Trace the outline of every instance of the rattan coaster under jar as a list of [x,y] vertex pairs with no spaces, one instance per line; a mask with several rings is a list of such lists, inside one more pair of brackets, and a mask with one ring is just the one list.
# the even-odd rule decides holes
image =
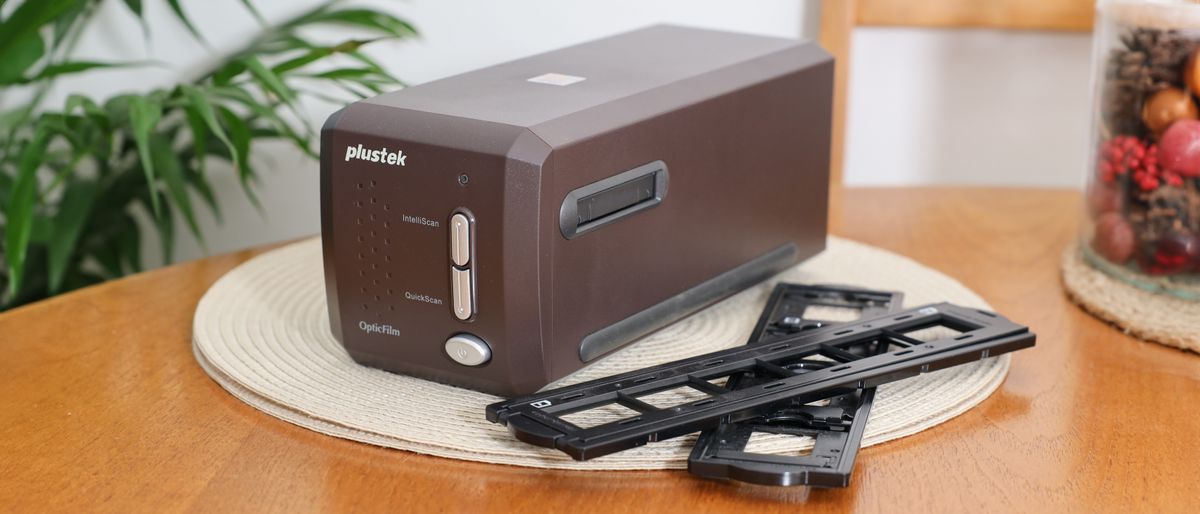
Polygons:
[[1079,245],[1072,245],[1064,253],[1062,259],[1062,275],[1065,288],[1072,300],[1095,316],[1112,323],[1127,333],[1138,338],[1200,353],[1200,302],[1152,292],[1134,286],[1088,264]]

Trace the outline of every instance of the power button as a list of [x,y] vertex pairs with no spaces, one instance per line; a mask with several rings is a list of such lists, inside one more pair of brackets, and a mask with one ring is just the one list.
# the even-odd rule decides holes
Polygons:
[[490,347],[481,339],[470,334],[458,334],[448,339],[445,343],[444,349],[449,357],[457,363],[467,366],[478,366],[486,363],[490,360],[491,354]]

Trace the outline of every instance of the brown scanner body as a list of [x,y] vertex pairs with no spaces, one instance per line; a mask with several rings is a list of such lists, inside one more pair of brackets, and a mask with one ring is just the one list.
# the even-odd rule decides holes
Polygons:
[[[833,62],[815,43],[670,26],[654,26],[478,70],[353,103],[329,117],[321,133],[321,206],[324,268],[331,329],[357,363],[504,396],[530,393],[639,338],[776,273],[824,249],[826,235]],[[570,192],[648,164],[666,169],[646,202],[614,213],[593,229],[567,237],[575,208],[564,210]],[[459,211],[472,218],[469,268],[473,281],[473,315],[464,322],[453,313],[449,220]],[[456,334],[471,334],[484,341],[492,354],[485,364],[467,367],[448,357],[445,341]],[[357,146],[404,155],[375,162],[347,156]],[[549,73],[566,75],[569,86],[528,81]]]

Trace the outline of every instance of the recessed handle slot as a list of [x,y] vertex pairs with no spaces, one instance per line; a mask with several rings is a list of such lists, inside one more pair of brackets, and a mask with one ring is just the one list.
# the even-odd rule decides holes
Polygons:
[[565,238],[570,239],[661,203],[667,192],[668,174],[666,164],[662,160],[649,163],[579,188],[567,194],[560,209],[560,229]]

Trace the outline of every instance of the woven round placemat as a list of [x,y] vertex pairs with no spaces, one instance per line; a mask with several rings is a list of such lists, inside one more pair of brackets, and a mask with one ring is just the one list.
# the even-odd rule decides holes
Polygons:
[[1147,291],[1131,285],[1097,269],[1087,263],[1078,244],[1073,244],[1064,251],[1061,267],[1064,286],[1070,298],[1094,316],[1112,323],[1134,337],[1200,353],[1200,302]]
[[[484,420],[484,407],[499,397],[356,365],[330,333],[327,317],[319,239],[311,239],[271,251],[246,262],[217,281],[199,302],[194,319],[193,342],[196,360],[217,383],[247,404],[281,419],[326,434],[387,447],[464,460],[549,468],[600,469],[652,469],[683,468],[695,436],[681,437],[583,462],[573,461],[563,453],[518,442],[503,427]],[[549,387],[587,380],[744,344],[775,281],[834,283],[905,292],[908,307],[942,300],[987,309],[986,302],[958,282],[904,257],[855,242],[830,237],[827,251],[775,277],[642,339]],[[1007,372],[1010,359],[1005,355],[881,386],[865,433],[865,446],[912,434],[953,418],[982,401],[999,386]],[[794,440],[766,440],[755,451],[780,452],[797,450]]]

